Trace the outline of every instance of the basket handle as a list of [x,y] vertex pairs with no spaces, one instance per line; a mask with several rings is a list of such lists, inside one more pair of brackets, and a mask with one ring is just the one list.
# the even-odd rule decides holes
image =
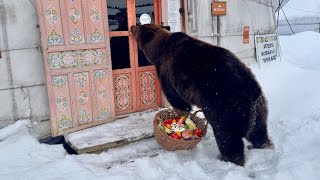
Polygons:
[[190,114],[194,115],[192,116],[196,116],[197,113],[202,112],[204,111],[201,109],[196,111]]
[[[201,109],[198,110],[192,113],[189,113],[194,117],[195,117],[197,113],[202,112],[204,111]],[[208,120],[207,122],[206,118],[200,118],[201,120],[206,121],[206,127],[208,124]]]

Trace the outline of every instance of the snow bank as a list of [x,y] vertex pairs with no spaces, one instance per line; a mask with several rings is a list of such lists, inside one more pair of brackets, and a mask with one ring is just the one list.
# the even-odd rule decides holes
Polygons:
[[320,64],[317,46],[318,47],[319,34],[307,32],[296,36],[284,37],[280,38],[282,50],[282,60],[261,65],[261,68],[251,66],[261,84],[268,99],[270,112],[269,121],[269,130],[276,147],[274,150],[246,150],[246,167],[241,167],[231,163],[219,161],[216,157],[219,153],[210,127],[206,137],[194,149],[187,151],[169,152],[162,149],[153,138],[118,148],[111,149],[100,154],[67,155],[65,151],[61,145],[50,145],[40,144],[28,129],[29,121],[22,121],[0,130],[0,179],[139,179],[226,179],[230,180],[255,179],[267,180],[302,179],[315,180],[320,178],[320,153],[320,85],[319,81],[320,73]]
[[[61,146],[52,146],[41,144],[38,141],[35,137],[31,135],[29,127],[32,123],[28,120],[22,120],[24,121],[19,121],[14,124],[0,130],[0,179],[41,179],[49,172],[55,170],[50,168],[50,164],[58,161],[65,158],[66,154],[65,149]],[[40,172],[41,167],[46,167],[46,171]]]
[[313,32],[309,31],[303,33],[299,33],[294,36],[285,36],[281,37],[281,42],[280,42],[282,54],[284,59],[297,66],[303,68],[310,70],[314,69],[315,70],[320,70],[320,56],[319,52],[320,46],[320,33]]
[[320,45],[320,34],[312,32],[306,32],[291,36],[284,36],[280,38],[282,53],[282,58],[281,62],[274,62],[264,65],[261,69],[253,68],[267,96],[269,103],[269,112],[270,110],[269,121],[270,133],[277,147],[276,148],[278,159],[274,175],[270,176],[270,179],[318,179],[320,172],[316,170],[320,168],[320,159],[318,155],[320,151],[320,143],[319,139],[320,135],[320,86],[319,82],[320,72],[320,56],[318,53]]

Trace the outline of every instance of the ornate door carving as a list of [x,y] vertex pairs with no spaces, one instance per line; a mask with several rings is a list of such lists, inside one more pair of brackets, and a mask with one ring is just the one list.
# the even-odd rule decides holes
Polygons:
[[50,110],[50,114],[52,126],[52,135],[55,136],[82,129],[111,121],[115,119],[112,78],[112,73],[110,55],[109,36],[107,18],[107,6],[105,0],[36,0],[41,33],[41,38],[43,51]]
[[[160,86],[156,76],[155,67],[147,63],[145,58],[138,49],[135,41],[128,29],[131,25],[139,24],[139,17],[143,14],[149,14],[153,23],[160,23],[159,14],[159,0],[48,0],[36,0],[41,34],[41,40],[43,51],[50,110],[50,115],[52,126],[52,135],[56,136],[115,120],[115,116],[144,110],[161,106]],[[125,6],[117,10],[126,13],[127,22],[126,26],[116,26],[116,22],[119,18],[115,8]]]

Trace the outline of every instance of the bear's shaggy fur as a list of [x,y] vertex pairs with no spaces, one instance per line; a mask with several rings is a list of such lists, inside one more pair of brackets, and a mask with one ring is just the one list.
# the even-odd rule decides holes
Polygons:
[[191,37],[182,32],[172,33],[161,26],[157,25],[145,25],[141,26],[133,26],[131,29],[138,43],[139,47],[143,52],[148,60],[155,65],[162,89],[167,99],[174,108],[191,111],[191,104],[203,109],[206,118],[213,129],[217,144],[221,154],[220,158],[225,161],[229,161],[242,166],[245,164],[243,137],[247,139],[251,143],[253,148],[270,148],[273,146],[268,136],[267,129],[267,116],[268,112],[266,99],[259,84],[250,70],[232,53],[226,49],[206,43]]

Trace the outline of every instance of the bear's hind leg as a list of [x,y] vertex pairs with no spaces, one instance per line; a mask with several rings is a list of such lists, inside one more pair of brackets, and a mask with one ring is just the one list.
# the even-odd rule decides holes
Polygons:
[[252,145],[252,146],[247,147],[250,149],[255,148],[259,149],[263,148],[267,148],[271,149],[275,147],[274,146],[271,140],[269,139],[267,129],[267,118],[268,112],[265,100],[263,96],[260,96],[260,97],[257,101],[253,111],[251,117],[250,127],[246,137],[248,141],[250,141]]
[[267,123],[259,118],[263,118],[259,115],[258,114],[256,118],[256,122],[254,126],[247,136],[248,141],[251,142],[252,146],[248,146],[248,149],[252,149],[254,148],[259,149],[266,148],[273,149],[274,147],[273,143],[271,141],[268,136],[267,129]]
[[244,150],[244,146],[240,132],[238,128],[234,123],[237,119],[237,114],[229,111],[220,110],[218,111],[214,111],[209,108],[204,108],[204,114],[206,118],[212,127],[214,132],[215,138],[221,155],[219,158],[220,160],[233,162],[238,165],[244,166],[245,161]]

